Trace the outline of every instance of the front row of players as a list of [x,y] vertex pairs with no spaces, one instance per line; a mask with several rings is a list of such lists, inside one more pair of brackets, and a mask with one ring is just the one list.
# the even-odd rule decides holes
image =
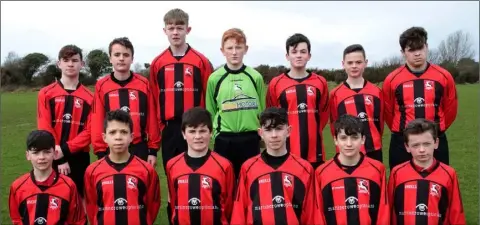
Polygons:
[[[431,121],[420,119],[410,122],[404,132],[406,150],[412,155],[412,160],[396,166],[391,172],[387,183],[385,166],[380,162],[366,157],[360,150],[365,140],[363,126],[357,117],[342,115],[335,123],[334,141],[339,151],[334,157],[314,170],[310,163],[287,151],[285,144],[291,129],[286,111],[279,108],[268,108],[261,114],[259,134],[265,142],[266,150],[242,164],[238,183],[235,182],[233,167],[229,161],[208,148],[212,130],[211,116],[207,110],[197,107],[187,111],[182,117],[182,133],[188,145],[188,151],[179,155],[167,162],[166,169],[173,215],[170,222],[174,224],[330,224],[399,224],[466,224],[456,172],[453,168],[434,159],[433,154],[438,145],[437,126]],[[75,184],[69,177],[57,173],[52,167],[55,151],[55,142],[51,132],[40,130],[34,131],[28,136],[26,157],[33,164],[33,170],[14,181],[11,186],[9,202],[10,214],[13,224],[85,224],[87,220],[92,224],[153,224],[160,208],[160,184],[157,172],[150,164],[129,153],[128,148],[132,140],[132,121],[128,113],[119,110],[108,112],[105,120],[103,138],[110,148],[109,155],[89,165],[85,175],[85,198],[86,214]]]

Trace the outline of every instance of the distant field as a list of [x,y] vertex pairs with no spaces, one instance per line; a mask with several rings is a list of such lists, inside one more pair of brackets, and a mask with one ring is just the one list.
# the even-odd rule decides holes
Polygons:
[[[450,149],[451,165],[457,170],[461,189],[464,207],[467,219],[467,224],[478,224],[478,200],[479,192],[478,183],[479,175],[478,160],[479,144],[478,140],[479,130],[479,95],[480,85],[476,84],[474,85],[457,85],[459,98],[459,111],[457,119],[448,132],[447,132]],[[8,212],[8,198],[9,186],[13,180],[22,174],[28,172],[31,168],[30,163],[25,160],[25,140],[27,133],[36,127],[35,115],[36,111],[36,92],[22,92],[17,94],[9,93],[2,93],[1,100],[1,137],[0,142],[1,156],[0,161],[1,175],[0,192],[1,224],[11,224]],[[166,203],[167,197],[164,172],[161,164],[162,160],[159,158],[158,163],[157,170],[161,179],[162,207],[155,224],[167,224],[166,213]],[[325,145],[327,148],[327,158],[331,158],[334,150],[331,136],[329,132],[329,126],[324,129]],[[389,139],[389,132],[387,126],[385,126],[386,130],[384,134],[384,142],[388,147]],[[384,148],[384,160],[388,165],[388,148]]]

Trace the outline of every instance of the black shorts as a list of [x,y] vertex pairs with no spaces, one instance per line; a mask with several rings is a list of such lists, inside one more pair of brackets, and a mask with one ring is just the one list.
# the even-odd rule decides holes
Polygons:
[[383,156],[382,149],[378,149],[380,150],[371,151],[366,153],[366,156],[370,158],[374,159],[378,161],[383,162]]
[[167,122],[162,132],[161,150],[162,154],[162,159],[164,171],[166,174],[166,165],[169,160],[182,153],[187,151],[188,147],[186,142],[182,135],[181,126],[181,120],[172,120]]
[[129,152],[134,155],[140,158],[145,161],[147,161],[148,157],[148,143],[143,141],[136,144],[131,144],[129,147]]
[[[397,133],[392,133],[391,137],[389,153],[389,164],[390,170],[396,166],[413,158],[411,154],[407,152],[405,147],[404,142],[403,134]],[[448,141],[445,133],[439,133],[439,144],[438,148],[434,152],[434,158],[447,165],[449,165],[449,154]]]
[[[84,175],[87,168],[90,164],[90,156],[89,152],[79,152],[73,154],[67,159],[71,172],[68,176],[72,179],[75,184],[77,188],[78,192],[83,199],[84,197]],[[54,161],[53,166],[54,170],[58,172],[58,165],[59,164]]]
[[256,131],[251,132],[234,133],[226,132],[222,132],[215,137],[214,151],[226,158],[233,164],[235,174],[235,178],[237,179],[242,165],[245,161],[254,156],[258,155],[260,152],[260,137]]

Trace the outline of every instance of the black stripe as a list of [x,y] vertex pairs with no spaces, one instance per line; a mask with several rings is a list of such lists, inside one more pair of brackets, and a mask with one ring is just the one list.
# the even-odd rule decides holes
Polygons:
[[[73,213],[71,212],[69,212],[69,207],[70,203],[67,201],[63,199],[61,199],[61,207],[60,218],[58,224],[65,224],[65,223],[67,220],[69,213]],[[75,212],[76,216],[73,218],[78,219],[79,219],[78,216],[80,215],[77,215],[79,210],[76,210]],[[72,198],[71,201],[73,200]],[[83,210],[82,208],[81,210]]]
[[261,206],[261,202],[260,200],[262,193],[260,193],[259,184],[259,180],[257,179],[251,184],[250,189],[250,199],[252,203],[252,214],[253,220],[255,225],[261,225],[263,224],[262,219],[262,212],[260,208]]
[[319,210],[323,210],[325,217],[326,223],[329,225],[335,225],[337,224],[335,212],[335,205],[331,183],[329,183],[322,189],[322,193],[323,203],[324,204],[323,209]]
[[[65,96],[65,103],[63,113],[63,118],[64,122],[62,124],[61,138],[60,142],[61,144],[66,143],[69,139],[71,126],[71,122],[72,122],[74,118],[72,117],[73,107],[74,98],[72,95],[69,95]],[[65,115],[70,115],[69,117]]]
[[122,89],[118,89],[119,101],[119,106],[121,110],[123,107],[127,107],[128,108],[128,112],[130,112],[130,105],[129,94],[128,89],[120,88]]
[[[138,205],[143,206],[145,206],[144,198],[147,192],[146,184],[140,179],[139,178],[135,178],[139,181],[137,182],[138,194]],[[140,225],[147,225],[147,209],[144,207],[143,207],[139,209],[139,215]]]
[[213,94],[213,99],[215,103],[215,104],[219,104],[217,102],[217,98],[221,84],[226,77],[227,77],[228,73],[228,72],[221,76],[221,77],[218,81],[215,87],[214,96]]
[[[185,87],[184,78],[184,64],[179,63],[175,63],[177,64],[174,64],[174,89],[175,87],[174,96],[174,100],[175,101],[170,104],[174,104],[174,116],[182,118],[180,117],[183,115],[184,109],[184,88],[188,88],[190,87]],[[183,91],[179,91],[175,90],[179,88]],[[176,84],[180,85],[181,82],[182,86],[176,86],[178,85]]]
[[345,114],[347,114],[347,108],[346,110],[345,100],[343,101],[338,105],[337,110],[337,119],[341,116]]
[[[18,211],[19,213],[19,215],[21,215],[23,219],[22,220],[23,224],[30,224],[29,217],[30,217],[29,214],[26,202],[27,202],[28,199],[25,199],[24,201],[20,203]],[[13,210],[15,209],[11,209],[9,210]]]
[[198,174],[190,174],[188,177],[188,192],[189,206],[190,224],[198,224],[201,219],[201,210],[199,209],[194,209],[194,207],[197,207],[202,206],[200,188],[200,175]]
[[164,94],[165,88],[165,67],[163,67],[158,71],[157,78],[157,83],[159,87],[159,94],[158,98],[159,98],[160,119],[163,123],[164,122],[166,121],[165,114],[166,109],[164,108],[166,107],[165,102],[165,92]]
[[[203,91],[203,83],[201,71],[198,67],[193,67],[193,75],[194,101],[194,107],[200,105]],[[210,75],[209,73],[207,76]]]
[[[102,181],[101,181],[96,184],[97,199],[97,203],[96,203],[99,209],[103,209],[104,207],[103,196],[103,192]],[[98,210],[97,213],[97,224],[100,225],[104,225],[104,210]]]
[[[355,225],[360,224],[360,219],[359,210],[357,207],[353,207],[351,206],[358,205],[359,203],[358,198],[357,179],[355,178],[346,178],[345,180],[344,178],[345,195],[347,210],[347,223],[350,225]],[[349,206],[352,207],[353,208],[348,208]]]
[[49,204],[49,195],[45,194],[39,194],[38,196],[37,194],[37,199],[35,213],[34,221],[34,225],[39,225],[46,224],[47,220]]
[[382,124],[380,120],[381,114],[381,102],[379,98],[374,96],[373,95],[374,112],[374,116],[373,118],[375,119],[374,123],[376,128],[380,135],[382,135],[381,130],[381,126]]
[[[284,194],[282,174],[281,172],[275,172],[270,175],[271,180],[272,200],[272,204],[275,205],[281,204],[285,204],[285,194]],[[284,207],[272,207],[274,208],[274,212],[275,224],[284,224],[287,220],[288,222],[287,217],[286,208]]]
[[[316,148],[316,156],[317,162],[323,161],[322,156],[323,158],[322,139],[322,133],[318,131],[320,130],[318,129],[320,126],[321,122],[320,113],[315,113],[316,125],[316,132],[315,132],[317,137]],[[322,109],[321,104],[322,94],[319,89],[316,89],[316,107],[319,112]],[[328,118],[324,118],[327,120],[328,122]]]
[[367,112],[363,95],[355,95],[354,98],[355,105],[358,117],[359,116],[361,116],[360,113],[365,113],[362,115],[366,117],[364,118],[359,117],[361,121],[362,119],[363,128],[365,136],[365,144],[364,144],[366,152],[367,152],[375,151],[372,135],[370,128],[369,119],[373,119],[376,117],[371,117],[374,115],[370,115],[365,112]]
[[[288,105],[288,101],[286,97],[286,92],[284,91],[280,94],[279,99],[280,107],[288,111],[289,109]],[[286,144],[287,151],[290,152],[290,137],[291,136],[287,137]]]
[[146,140],[146,129],[148,113],[148,107],[153,107],[153,105],[151,106],[148,105],[147,99],[147,95],[143,92],[140,92],[139,90],[138,94],[139,98],[138,99],[139,108],[140,116],[140,128],[142,140]]
[[[415,114],[415,118],[425,118],[426,112],[426,108],[425,106],[421,107],[417,107],[417,104],[423,104],[423,105],[427,103],[425,100],[425,93],[424,84],[424,80],[415,80],[413,81],[414,87],[414,96]],[[422,103],[418,102],[422,99],[423,99],[423,102]]]
[[304,110],[309,110],[309,108],[307,96],[306,89],[305,85],[298,85],[296,86],[295,87],[296,91],[297,105],[298,114],[300,139],[300,152],[301,158],[306,159],[308,158],[309,144],[309,137],[308,130],[309,132],[308,126],[309,128],[308,119],[308,111],[302,112]]
[[405,198],[405,183],[403,183],[396,187],[394,191],[394,199],[391,200],[394,201],[394,213],[396,217],[396,224],[400,225],[404,224],[405,216],[399,214],[405,212],[404,202]]
[[292,205],[295,206],[294,211],[296,215],[298,221],[301,221],[301,219],[303,208],[303,204],[305,200],[306,187],[305,186],[302,181],[298,178],[293,176],[294,185],[294,189],[292,200]]
[[[403,131],[405,128],[406,124],[406,111],[404,97],[403,85],[398,85],[396,90],[395,91],[395,95],[397,100],[397,104],[399,107],[400,116],[399,127],[399,131]],[[392,122],[395,123],[395,122],[396,121]],[[394,107],[396,106],[391,106]],[[412,102],[411,104],[413,104]]]
[[53,98],[49,100],[50,112],[51,120],[52,122],[51,125],[53,129],[55,126],[56,114],[55,116],[56,107],[55,102],[55,98]]
[[421,213],[428,213],[429,201],[430,182],[427,180],[418,180],[417,183],[416,205],[416,211],[417,215],[415,217],[415,224],[420,225],[428,224],[428,216],[424,215],[421,215]]
[[435,82],[435,97],[434,101],[435,107],[435,117],[434,119],[436,123],[440,123],[439,109],[441,102],[441,100],[443,96],[444,91],[443,87],[439,82]]
[[[114,206],[117,207],[128,207],[128,203],[126,185],[126,175],[124,174],[117,174],[113,176],[114,192]],[[128,211],[126,210],[115,210],[115,225],[119,225],[128,224]],[[127,91],[127,95],[128,97],[128,93]]]
[[441,194],[438,206],[439,212],[439,213],[441,216],[439,219],[438,223],[439,225],[443,225],[446,218],[446,213],[449,206],[449,202],[448,197],[449,199],[448,191],[445,187],[441,186]]
[[78,134],[84,130],[85,125],[87,125],[87,123],[88,115],[90,114],[91,106],[88,104],[87,104],[84,102],[82,110],[82,112],[80,120],[80,124],[78,128],[77,134]]
[[370,180],[369,183],[369,194],[370,198],[369,201],[369,205],[372,205],[373,203],[374,207],[373,208],[369,208],[369,213],[371,221],[371,224],[377,224],[378,214],[380,201],[381,195],[381,189],[379,185],[373,181]]
[[107,93],[104,96],[104,107],[105,113],[109,112],[111,107],[110,106],[110,99],[109,95],[111,94]]
[[221,225],[222,223],[221,218],[222,220],[221,201],[221,186],[219,182],[215,179],[212,179],[212,187],[211,194],[213,202],[213,206],[215,207],[213,210],[213,224],[216,225]]
[[257,85],[255,81],[251,75],[245,71],[242,72],[249,78],[252,83],[254,87],[256,92],[257,92]]
[[[174,206],[178,206],[178,202],[179,194],[180,194],[178,188],[178,179],[182,178],[180,177],[176,179],[175,179],[173,184],[174,186],[175,193],[176,193],[174,205],[173,203],[170,203]],[[173,210],[175,210],[175,217],[173,219],[173,224],[175,225],[179,225],[179,217],[178,219],[179,212],[177,207],[171,209],[173,215]],[[183,192],[182,194],[184,194]]]

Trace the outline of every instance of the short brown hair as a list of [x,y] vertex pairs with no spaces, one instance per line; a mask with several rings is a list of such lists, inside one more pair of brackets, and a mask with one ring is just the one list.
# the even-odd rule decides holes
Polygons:
[[134,53],[134,49],[133,45],[130,40],[126,37],[122,37],[120,38],[116,38],[112,41],[110,42],[109,47],[109,55],[111,55],[112,47],[113,45],[118,44],[124,46],[126,48],[131,50],[132,54],[133,57]]
[[66,59],[70,58],[75,55],[78,54],[80,55],[80,58],[83,62],[83,58],[82,49],[81,49],[75,45],[67,45],[63,47],[62,47],[60,51],[59,52],[58,56],[58,60],[62,59]]
[[436,141],[436,140],[438,136],[438,129],[436,123],[432,121],[426,119],[420,118],[413,120],[407,124],[405,128],[403,133],[404,137],[404,141],[408,146],[409,136],[411,135],[415,135],[422,134],[426,132],[430,132],[431,133],[434,140]]
[[237,28],[232,28],[226,31],[225,31],[222,37],[222,48],[224,44],[228,39],[233,38],[237,41],[238,44],[246,44],[246,37],[244,33],[241,29]]
[[164,21],[165,25],[171,24],[178,25],[186,25],[188,26],[189,21],[189,17],[188,13],[187,13],[181,9],[177,8],[173,9],[172,9],[166,13],[164,17]]
[[400,43],[401,50],[405,50],[406,47],[410,47],[413,50],[423,49],[424,44],[427,44],[428,36],[428,34],[426,30],[422,27],[411,27],[403,32],[400,36],[399,41],[399,45]]
[[201,107],[194,107],[184,112],[182,116],[181,129],[184,133],[187,127],[191,127],[195,128],[199,126],[203,125],[207,126],[211,133],[213,129],[212,121],[212,117],[209,111]]

